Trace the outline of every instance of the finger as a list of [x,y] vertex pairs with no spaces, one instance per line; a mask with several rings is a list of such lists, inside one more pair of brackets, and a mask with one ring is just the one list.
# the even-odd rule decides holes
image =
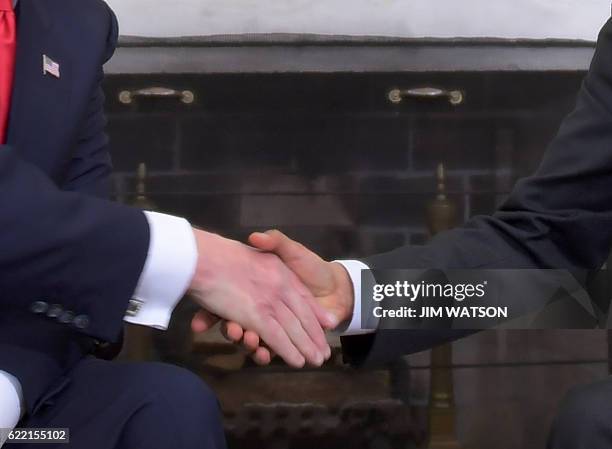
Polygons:
[[259,334],[262,339],[267,342],[269,348],[277,354],[289,365],[296,368],[302,368],[306,362],[305,358],[293,343],[285,329],[274,317],[268,317],[258,331]]
[[315,310],[322,315],[326,325],[329,325],[329,317],[326,317],[327,313],[323,311],[321,306],[317,304],[311,293],[305,288],[300,287],[301,282],[291,272],[292,283],[299,292],[289,292],[284,295],[283,299],[289,309],[299,320],[303,329],[304,329],[310,338],[316,345],[320,353],[325,357],[330,350],[326,337],[319,320],[316,315]]
[[221,331],[225,338],[230,341],[234,343],[240,343],[243,337],[244,331],[242,327],[238,324],[234,322],[230,322],[224,321],[221,327]]
[[191,324],[192,331],[196,333],[200,333],[205,332],[211,329],[220,319],[218,316],[214,315],[209,312],[205,310],[199,310],[192,319]]
[[260,339],[258,334],[252,331],[244,331],[243,340],[243,345],[246,350],[251,353],[255,353],[260,346]]
[[[276,317],[278,321],[285,330],[292,342],[295,346],[305,358],[308,363],[315,366],[319,366],[323,363],[325,355],[325,351],[319,348],[305,330],[300,321],[293,312],[289,309],[285,303],[279,302],[275,307]],[[268,342],[265,338],[264,341]],[[319,330],[322,331],[319,326]]]
[[272,354],[269,349],[264,347],[260,347],[253,353],[252,358],[257,365],[264,366],[270,364],[272,360]]

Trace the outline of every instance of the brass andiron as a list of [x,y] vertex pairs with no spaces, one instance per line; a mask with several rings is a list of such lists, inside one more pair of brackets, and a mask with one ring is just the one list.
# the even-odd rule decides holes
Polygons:
[[[431,366],[429,414],[428,449],[461,449],[456,437],[456,414],[454,400],[452,369],[452,344],[446,344],[435,348],[431,352]],[[429,204],[427,210],[427,225],[431,236],[457,226],[457,209],[454,203],[447,198],[446,179],[444,164],[439,164],[437,168],[437,198]]]
[[448,199],[446,192],[446,176],[444,164],[438,164],[436,175],[437,185],[437,192],[436,199],[429,204],[427,210],[427,225],[429,233],[432,237],[441,232],[454,228],[457,224],[457,210],[455,204]]
[[[153,329],[143,326],[131,325],[127,324],[125,327],[125,340],[123,349],[120,358],[132,361],[147,361],[153,359]],[[137,175],[136,196],[131,203],[132,206],[145,210],[154,211],[158,209],[154,202],[149,199],[146,192],[146,183],[147,171],[145,162],[138,165]]]
[[140,163],[137,170],[137,175],[136,196],[133,202],[132,201],[132,206],[145,210],[150,211],[155,211],[159,209],[156,204],[148,198],[146,190],[147,174],[147,169],[145,163]]

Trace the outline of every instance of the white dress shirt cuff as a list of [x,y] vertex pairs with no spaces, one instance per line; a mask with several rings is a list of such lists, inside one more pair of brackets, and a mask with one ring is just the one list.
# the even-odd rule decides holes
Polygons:
[[145,211],[150,229],[150,239],[149,250],[145,265],[133,297],[137,301],[138,307],[125,317],[125,321],[164,330],[167,329],[173,311],[180,299],[184,296],[195,273],[198,256],[196,241],[191,225],[185,219],[163,214]]
[[346,260],[342,261],[338,260],[334,262],[342,265],[348,273],[353,286],[354,298],[354,303],[352,316],[348,323],[341,324],[334,332],[335,333],[344,336],[356,335],[375,332],[375,329],[363,329],[361,319],[361,283],[362,285],[361,274],[361,270],[369,270],[368,266],[361,262],[356,260]]

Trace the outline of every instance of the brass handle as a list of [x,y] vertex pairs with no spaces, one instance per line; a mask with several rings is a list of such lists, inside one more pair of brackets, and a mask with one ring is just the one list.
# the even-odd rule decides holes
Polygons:
[[465,98],[465,94],[459,90],[448,90],[432,87],[423,87],[419,88],[415,88],[403,90],[399,89],[393,89],[388,92],[388,100],[394,104],[400,104],[405,98],[424,99],[447,98],[450,104],[454,106],[462,104]]
[[195,100],[195,96],[193,92],[188,90],[181,91],[169,88],[161,87],[151,87],[132,91],[124,90],[119,93],[118,98],[121,103],[127,105],[132,104],[135,99],[139,97],[146,98],[176,98],[185,104],[192,104]]

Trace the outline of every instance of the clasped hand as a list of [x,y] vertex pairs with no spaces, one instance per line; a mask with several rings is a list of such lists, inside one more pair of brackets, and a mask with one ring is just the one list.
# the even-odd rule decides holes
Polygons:
[[335,328],[352,313],[352,284],[344,268],[338,264],[326,262],[300,244],[291,240],[278,231],[252,234],[249,239],[250,246],[203,231],[194,230],[199,256],[195,275],[189,289],[189,294],[203,309],[192,319],[192,329],[197,333],[208,331],[220,318],[224,323],[225,335],[233,342],[243,344],[252,354],[254,360],[260,364],[268,364],[275,353],[290,366],[300,368],[307,364],[319,366],[330,357],[331,351],[323,331]]

